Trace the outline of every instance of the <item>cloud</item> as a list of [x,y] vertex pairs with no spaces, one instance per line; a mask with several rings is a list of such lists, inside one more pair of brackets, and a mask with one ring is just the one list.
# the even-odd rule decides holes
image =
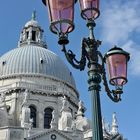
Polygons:
[[131,53],[131,62],[130,64],[131,74],[140,75],[140,49],[137,47],[139,46],[138,44],[140,41],[136,39],[136,35],[139,35],[140,37],[140,1],[138,0],[129,0],[125,1],[121,0],[114,1],[108,0],[108,4],[104,4],[104,6],[102,10],[101,29],[102,29],[101,34],[102,34],[101,37],[103,39],[104,43],[115,44],[119,44],[119,46],[123,46],[124,49]]
[[[102,33],[104,41],[111,43],[115,43],[114,42],[118,43],[122,42],[127,41],[127,40],[130,36],[132,32],[140,32],[140,12],[138,12],[139,10],[140,5],[140,1],[139,0],[135,0],[131,1],[130,0],[122,4],[120,1],[110,2],[109,1],[107,6],[106,4],[104,10],[103,8],[102,16],[103,14],[102,18],[101,23],[102,21]],[[112,0],[108,0],[110,1]]]
[[136,43],[135,43],[131,40],[129,40],[125,45],[124,43],[123,49],[129,52],[130,54],[130,58],[131,62],[130,60],[130,65],[128,66],[130,70],[128,71],[132,72],[130,73],[137,76],[138,74],[140,77],[140,47],[139,49]]

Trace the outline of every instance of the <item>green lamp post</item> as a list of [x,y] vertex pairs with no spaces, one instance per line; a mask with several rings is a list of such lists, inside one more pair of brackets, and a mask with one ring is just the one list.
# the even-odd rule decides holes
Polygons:
[[[68,34],[74,30],[74,4],[78,1],[76,0],[42,0],[42,1],[48,8],[49,17],[50,21],[50,29],[53,33],[57,34],[59,38],[58,42],[62,47],[62,51],[65,54],[66,58],[71,65],[75,68],[80,70],[81,71],[85,69],[87,62],[88,70],[88,77],[89,90],[91,94],[92,116],[92,129],[93,135],[92,139],[95,140],[103,140],[102,121],[101,109],[100,102],[100,95],[99,93],[101,88],[100,84],[102,80],[104,85],[104,86],[108,96],[109,96],[111,100],[115,102],[119,102],[121,99],[121,95],[124,91],[122,89],[123,85],[127,83],[127,63],[129,59],[129,53],[125,52],[123,49],[116,47],[116,46],[107,52],[104,57],[98,49],[101,44],[101,41],[95,39],[93,30],[96,25],[95,20],[99,17],[100,13],[99,8],[99,0],[79,0],[81,11],[81,17],[87,21],[87,26],[89,30],[89,37],[87,38],[83,38],[82,43],[81,50],[82,50],[81,54],[81,58],[79,61],[75,58],[75,54],[70,50],[67,51],[65,46],[69,43],[68,36]],[[107,67],[109,75],[109,80],[110,84],[114,86],[116,88],[114,90],[110,90],[107,82],[105,67],[105,62],[107,65]]]

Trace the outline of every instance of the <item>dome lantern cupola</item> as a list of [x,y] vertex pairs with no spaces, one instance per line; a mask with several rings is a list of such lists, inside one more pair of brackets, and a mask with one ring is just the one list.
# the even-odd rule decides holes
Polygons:
[[20,35],[20,37],[18,45],[20,47],[22,47],[26,44],[35,44],[41,47],[47,48],[47,46],[45,41],[43,41],[43,34],[44,30],[41,28],[36,20],[36,11],[33,11],[31,20],[26,23]]

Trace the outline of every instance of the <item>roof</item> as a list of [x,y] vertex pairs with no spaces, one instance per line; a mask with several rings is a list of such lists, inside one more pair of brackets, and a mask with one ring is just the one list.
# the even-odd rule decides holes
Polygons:
[[8,77],[9,76],[17,74],[16,75],[24,74],[24,75],[28,74],[41,75],[39,74],[46,76],[46,75],[51,76],[54,78],[61,80],[75,87],[75,82],[73,77],[71,73],[67,67],[61,59],[54,53],[49,50],[42,47],[40,47],[34,44],[27,44],[23,47],[20,47],[12,50],[0,57],[0,78]]

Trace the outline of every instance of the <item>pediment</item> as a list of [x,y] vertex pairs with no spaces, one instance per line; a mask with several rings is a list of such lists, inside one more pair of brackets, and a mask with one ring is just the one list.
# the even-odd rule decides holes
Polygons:
[[49,129],[51,130],[46,130],[43,132],[37,133],[34,135],[26,139],[27,140],[72,140],[72,136],[71,138],[70,135],[67,131],[66,133],[55,129]]

